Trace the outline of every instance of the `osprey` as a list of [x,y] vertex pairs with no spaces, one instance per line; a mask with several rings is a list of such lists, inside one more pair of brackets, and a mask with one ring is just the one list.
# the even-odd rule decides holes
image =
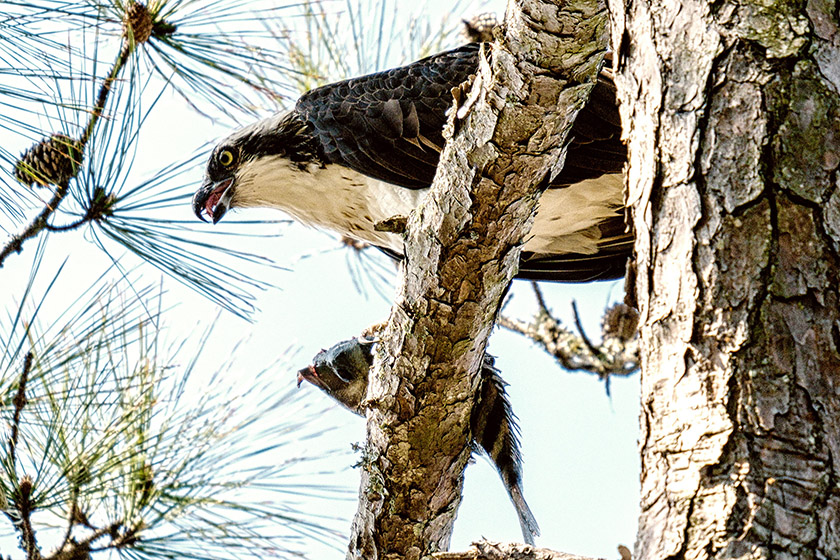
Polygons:
[[[522,463],[518,437],[519,428],[505,389],[506,385],[495,366],[493,357],[485,354],[476,395],[476,402],[470,417],[470,428],[473,448],[484,452],[494,464],[504,484],[516,511],[525,543],[535,545],[534,537],[540,534],[537,522],[523,496],[522,481]],[[316,355],[312,365],[297,371],[298,387],[304,380],[313,384],[353,412],[364,416],[369,373],[373,363],[373,339],[353,339],[340,342]]]
[[[397,259],[403,255],[403,241],[399,235],[375,230],[377,222],[409,213],[422,202],[432,182],[444,143],[442,132],[452,100],[452,90],[469,79],[477,71],[479,43],[473,43],[394,69],[338,82],[311,90],[301,97],[292,111],[278,114],[235,131],[212,151],[203,185],[192,198],[195,215],[218,222],[232,208],[265,207],[280,209],[305,224],[327,229],[373,244]],[[615,100],[615,90],[608,71],[602,72],[587,105],[581,110],[570,133],[571,138],[563,171],[544,189],[530,235],[524,242],[518,277],[541,280],[582,281],[622,277],[634,241],[624,222],[623,170],[627,152],[620,139],[620,120]]]

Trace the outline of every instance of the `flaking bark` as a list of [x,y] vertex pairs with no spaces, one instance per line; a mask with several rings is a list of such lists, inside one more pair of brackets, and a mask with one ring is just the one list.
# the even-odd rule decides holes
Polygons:
[[463,471],[469,457],[469,419],[485,345],[519,258],[519,244],[529,229],[539,193],[535,185],[562,164],[564,142],[574,117],[589,94],[604,54],[607,35],[605,10],[595,1],[550,2],[521,0],[509,3],[504,40],[493,46],[492,67],[484,63],[469,94],[462,98],[456,117],[450,120],[449,135],[429,201],[409,218],[406,242],[406,263],[398,296],[377,355],[368,393],[369,409],[359,508],[354,520],[348,558],[418,559],[448,548],[452,526],[460,500]]
[[840,258],[838,167],[840,160],[840,18],[833,2],[726,2],[610,0],[613,42],[618,53],[616,81],[630,153],[629,194],[637,240],[636,279],[642,353],[642,490],[639,534],[634,559],[775,558],[840,558],[840,397]]

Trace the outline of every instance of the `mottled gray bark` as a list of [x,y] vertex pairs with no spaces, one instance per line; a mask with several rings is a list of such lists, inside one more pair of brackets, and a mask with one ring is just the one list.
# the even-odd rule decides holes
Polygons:
[[840,558],[840,300],[840,193],[837,182],[840,159],[840,19],[835,1],[700,2],[693,0],[610,0],[613,45],[617,48],[617,83],[630,154],[629,197],[637,236],[636,293],[639,302],[642,357],[642,509],[635,559],[728,558]]
[[452,526],[460,500],[463,471],[469,457],[469,418],[485,346],[519,256],[519,243],[530,226],[537,199],[536,184],[562,162],[562,146],[573,119],[591,89],[607,43],[606,11],[593,0],[556,1],[518,0],[509,6],[504,40],[493,48],[492,69],[484,64],[469,94],[462,95],[456,120],[450,122],[450,132],[458,131],[446,146],[430,200],[409,218],[406,242],[406,264],[399,293],[379,350],[368,392],[368,434],[363,463],[359,509],[354,520],[348,558],[417,559],[448,548]]

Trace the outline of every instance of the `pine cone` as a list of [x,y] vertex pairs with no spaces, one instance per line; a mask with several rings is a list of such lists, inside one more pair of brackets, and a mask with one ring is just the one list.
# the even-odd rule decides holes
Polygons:
[[32,478],[28,475],[24,475],[20,480],[18,485],[20,502],[19,506],[24,503],[28,504],[32,489],[33,485]]
[[123,34],[125,38],[129,37],[129,29],[133,35],[134,44],[141,44],[147,41],[151,36],[154,24],[152,15],[144,4],[139,2],[132,2],[127,7],[123,21]]
[[625,342],[629,341],[635,337],[637,332],[639,315],[637,310],[634,308],[622,303],[617,303],[605,312],[602,322],[602,334],[603,338],[613,337]]
[[63,134],[54,134],[50,137],[36,144],[24,153],[15,165],[15,176],[18,181],[30,187],[34,185],[40,186],[57,185],[65,184],[77,174],[81,161],[81,147],[78,142]]

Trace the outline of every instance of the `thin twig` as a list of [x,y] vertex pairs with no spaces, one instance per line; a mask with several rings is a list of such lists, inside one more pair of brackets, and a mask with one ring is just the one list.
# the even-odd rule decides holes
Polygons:
[[504,316],[500,316],[497,322],[499,326],[520,334],[538,344],[565,369],[571,371],[584,371],[593,373],[608,381],[610,376],[619,375],[625,376],[634,373],[638,368],[638,341],[637,336],[627,340],[614,336],[605,336],[602,343],[596,346],[586,339],[576,311],[576,320],[580,334],[574,332],[566,328],[543,307],[529,323]]
[[591,367],[583,360],[583,356],[575,350],[579,345],[566,342],[573,338],[574,334],[567,330],[552,317],[543,313],[536,315],[534,324],[529,324],[503,316],[500,316],[497,322],[499,326],[522,335],[541,345],[548,354],[555,358],[562,368],[570,371],[583,370],[597,373],[596,369]]
[[575,300],[572,300],[571,305],[572,307],[575,324],[579,334],[584,343],[593,355],[600,356],[600,352],[592,343],[589,339],[584,330]]
[[112,542],[105,546],[95,549],[91,549],[91,551],[102,550],[116,546],[113,543],[117,541],[117,537],[122,538],[119,534],[119,530],[123,525],[122,521],[116,521],[106,526],[98,529],[86,538],[83,540],[78,542],[77,545],[89,547],[96,541],[107,535],[111,535]]
[[26,552],[27,560],[40,560],[42,557],[31,522],[31,515],[32,509],[30,500],[32,489],[32,479],[27,475],[23,476],[18,484],[16,506],[20,516],[19,524],[17,525],[20,532],[21,547]]
[[552,316],[547,306],[545,301],[544,296],[537,282],[532,280],[530,283],[536,297],[540,313],[550,316]]
[[59,550],[64,550],[71,542],[72,531],[76,523],[78,504],[79,488],[77,484],[73,484],[71,491],[70,507],[69,511],[67,528]]
[[14,470],[16,463],[16,452],[19,436],[19,428],[21,417],[21,413],[27,402],[25,394],[28,379],[32,364],[33,356],[32,352],[27,352],[24,358],[23,369],[20,378],[18,390],[13,400],[14,407],[14,412],[9,443],[9,455],[10,463]]
[[142,523],[126,530],[120,534],[120,529],[123,525],[122,522],[115,522],[108,526],[99,530],[90,537],[80,543],[89,546],[96,540],[107,534],[111,535],[111,541],[105,545],[95,548],[89,548],[90,552],[98,552],[111,549],[121,549],[135,544],[139,538],[138,534],[142,528]]
[[[81,541],[76,541],[72,539],[67,539],[61,547],[52,555],[45,560],[58,560],[82,558],[91,558],[90,553],[110,549],[119,548],[125,545],[124,541],[127,534],[136,540],[136,531],[132,530],[120,535],[119,531],[122,526],[122,521],[115,521],[107,526],[96,530]],[[97,548],[92,548],[92,543],[106,536],[111,536],[111,541],[105,545]]]
[[64,232],[76,229],[81,226],[90,221],[91,221],[90,212],[88,212],[83,217],[72,223],[59,226],[55,226],[48,223],[44,225],[45,229],[51,232]]
[[0,266],[1,268],[6,258],[13,252],[20,253],[23,242],[39,234],[46,226],[48,218],[55,212],[59,205],[66,195],[69,187],[69,182],[64,182],[58,185],[53,197],[45,206],[39,215],[20,233],[12,237],[0,252]]

